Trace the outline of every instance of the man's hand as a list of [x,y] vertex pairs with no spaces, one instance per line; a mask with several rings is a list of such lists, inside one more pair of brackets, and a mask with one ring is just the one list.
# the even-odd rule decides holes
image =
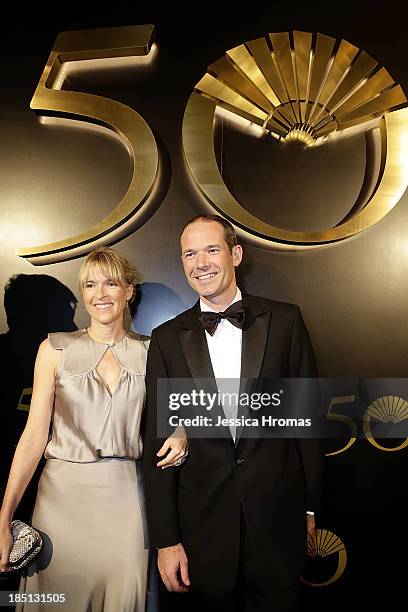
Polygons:
[[307,514],[307,531],[308,537],[311,537],[313,534],[315,530],[315,519],[314,515]]
[[173,546],[162,548],[158,550],[158,566],[162,580],[169,592],[187,592],[190,585],[190,582],[188,574],[188,560],[183,545],[180,543]]

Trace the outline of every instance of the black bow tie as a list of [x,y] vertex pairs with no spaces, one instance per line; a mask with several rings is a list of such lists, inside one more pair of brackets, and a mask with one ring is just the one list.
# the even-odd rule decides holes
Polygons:
[[230,323],[239,328],[243,329],[245,322],[246,312],[241,301],[238,301],[229,306],[224,312],[203,311],[199,318],[205,330],[212,336],[214,334],[221,319],[227,319]]

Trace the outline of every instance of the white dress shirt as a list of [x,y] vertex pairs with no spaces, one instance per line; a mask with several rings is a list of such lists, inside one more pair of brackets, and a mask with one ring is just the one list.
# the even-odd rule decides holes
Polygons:
[[[206,331],[205,333],[213,370],[218,390],[222,393],[235,394],[238,396],[240,387],[241,365],[242,341],[242,330],[235,326],[226,319],[221,319],[213,336]],[[223,405],[224,414],[228,418],[236,418],[238,413],[238,403]],[[200,305],[201,311],[207,311],[217,312],[200,299]],[[237,289],[236,295],[228,307],[234,303],[242,299],[241,291]],[[236,437],[236,426],[231,425],[230,429],[234,442]]]
[[[241,371],[242,330],[235,326],[226,319],[221,319],[213,336],[206,331],[205,333],[209,350],[212,365],[214,373],[216,379],[227,379],[235,378],[240,379]],[[200,299],[200,307],[202,312],[216,312]],[[241,291],[237,289],[236,296],[228,306],[242,299]]]

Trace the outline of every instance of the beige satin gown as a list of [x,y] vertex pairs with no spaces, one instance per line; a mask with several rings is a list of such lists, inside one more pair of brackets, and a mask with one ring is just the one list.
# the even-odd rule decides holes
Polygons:
[[[35,612],[43,609],[76,612],[144,612],[147,586],[148,552],[139,466],[136,460],[141,457],[140,424],[145,395],[144,379],[148,342],[129,331],[120,342],[111,346],[92,340],[85,329],[71,333],[49,334],[50,345],[64,353],[57,373],[51,438],[44,453],[47,461],[40,479],[32,523],[44,536],[44,548],[36,562],[30,566],[21,581],[20,593],[66,593],[67,604],[52,606],[21,605],[16,609]],[[97,372],[98,363],[109,348],[121,367],[120,379],[116,389],[111,394]]]

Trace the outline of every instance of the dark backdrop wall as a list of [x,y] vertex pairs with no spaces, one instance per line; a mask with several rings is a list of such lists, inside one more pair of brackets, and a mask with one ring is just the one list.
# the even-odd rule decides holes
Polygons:
[[[52,280],[20,279],[9,312],[1,311],[3,387],[1,405],[8,457],[25,420],[35,349],[48,331],[86,326],[88,320],[80,301],[74,313],[77,291],[76,276],[81,259],[37,268],[14,254],[17,248],[62,239],[82,231],[108,214],[127,189],[131,170],[127,152],[117,139],[80,126],[42,124],[28,106],[57,34],[66,30],[155,23],[159,53],[153,69],[74,73],[66,87],[114,98],[137,110],[153,130],[161,150],[168,188],[159,207],[142,227],[116,245],[119,250],[137,264],[144,282],[134,323],[143,332],[194,303],[194,295],[185,282],[179,258],[178,237],[180,228],[191,215],[207,210],[186,169],[181,142],[181,126],[187,98],[209,64],[236,45],[269,32],[301,30],[342,37],[377,58],[408,93],[405,22],[396,3],[345,3],[335,12],[325,5],[272,4],[246,15],[239,9],[221,10],[213,5],[201,5],[194,17],[171,14],[158,8],[149,12],[131,4],[116,12],[68,15],[45,22],[42,14],[26,15],[1,25],[0,169],[1,285],[5,286],[13,275],[45,275]],[[253,293],[299,304],[310,331],[322,376],[407,377],[407,325],[408,194],[379,224],[349,240],[308,252],[281,252],[244,244],[245,257],[239,272],[240,286]],[[307,587],[304,606],[345,607],[361,596],[375,605],[380,594],[396,603],[402,585],[397,553],[407,544],[404,533],[406,449],[396,452],[381,451],[364,440],[358,440],[348,451],[328,458],[325,503],[319,525],[342,537],[349,560],[340,579],[328,587]],[[294,147],[265,146],[245,134],[232,129],[226,121],[223,137],[223,169],[232,190],[253,213],[269,222],[294,229],[324,228],[340,219],[360,189],[364,171],[364,141],[360,135],[308,151]],[[336,571],[337,555],[310,568],[322,581]],[[328,452],[345,444],[336,440]],[[61,318],[50,315],[60,311]]]

